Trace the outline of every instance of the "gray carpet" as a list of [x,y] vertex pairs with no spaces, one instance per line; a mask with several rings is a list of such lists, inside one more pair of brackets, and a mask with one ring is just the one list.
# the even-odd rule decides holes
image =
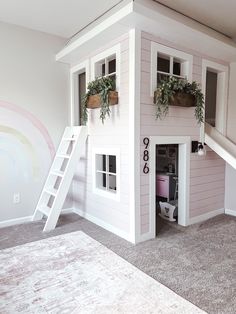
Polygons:
[[218,216],[203,223],[185,228],[175,225],[163,224],[159,236],[155,239],[135,246],[93,224],[73,214],[61,216],[58,227],[52,232],[48,234],[42,234],[43,222],[30,223],[12,227],[4,228],[0,230],[0,247],[1,249],[18,245],[61,234],[79,230],[83,231],[146,273],[171,289],[181,296],[188,300],[207,312],[214,314],[219,313],[236,314],[236,218],[223,215]]
[[6,249],[1,251],[0,260],[0,313],[5,314],[105,314],[174,314],[178,313],[185,314],[207,314],[201,310],[140,270],[104,246],[81,231],[77,231],[45,239]]

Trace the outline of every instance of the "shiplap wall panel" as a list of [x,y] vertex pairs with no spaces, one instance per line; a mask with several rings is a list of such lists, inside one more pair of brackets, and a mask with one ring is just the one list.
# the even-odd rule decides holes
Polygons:
[[199,192],[201,193],[192,193],[191,196],[191,200],[192,202],[196,202],[200,200],[207,199],[211,197],[217,196],[222,194],[222,187],[218,187],[218,188],[211,189],[204,191]]
[[[178,49],[193,55],[193,69],[192,78],[200,84],[202,77],[202,56],[195,51],[183,49],[171,43],[142,31],[141,72],[141,119],[140,124],[141,140],[140,144],[141,164],[140,166],[142,170],[143,164],[142,156],[144,148],[142,140],[146,136],[191,136],[191,140],[199,140],[200,132],[199,128],[194,117],[194,108],[183,108],[171,107],[168,116],[164,119],[160,121],[155,119],[155,107],[153,104],[153,98],[150,94],[151,76],[151,41],[157,42],[175,49]],[[206,156],[199,156],[196,154],[191,154],[190,159],[190,211],[189,215],[191,218],[224,207],[224,190],[225,162],[216,154],[208,149]],[[143,234],[149,231],[149,195],[150,191],[149,180],[149,175],[144,175],[141,171],[141,191],[140,195],[141,211],[141,233]],[[226,65],[222,60],[211,60]]]
[[[74,207],[79,209],[113,227],[127,234],[129,233],[130,223],[130,213],[129,206],[130,202],[129,177],[129,91],[129,40],[128,33],[105,47],[100,49],[89,57],[91,57],[115,45],[120,44],[120,75],[119,98],[119,104],[111,107],[111,117],[106,119],[103,125],[99,117],[100,113],[100,109],[89,110],[89,136],[83,163],[79,163],[73,186],[74,202]],[[94,193],[93,186],[94,173],[92,173],[92,152],[94,148],[107,149],[120,148],[120,202]],[[78,177],[80,180],[75,179]]]
[[203,192],[214,190],[220,188],[221,188],[221,192],[224,188],[224,184],[225,186],[224,180],[219,180],[211,182],[210,186],[208,182],[206,183],[197,184],[193,185],[193,180],[191,181],[192,185],[190,187],[190,194],[194,195],[198,195],[199,196]]

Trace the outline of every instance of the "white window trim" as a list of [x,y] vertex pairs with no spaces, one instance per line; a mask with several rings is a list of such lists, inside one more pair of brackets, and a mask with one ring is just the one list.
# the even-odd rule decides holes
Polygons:
[[[216,128],[221,134],[226,135],[227,113],[228,92],[229,72],[229,68],[226,66],[203,58],[202,63],[202,90],[205,100],[206,88],[206,75],[207,69],[216,70],[219,74],[217,81],[217,93],[216,114],[216,120],[215,124]],[[201,132],[203,138],[204,130],[204,122],[201,127]],[[204,111],[204,116],[205,116],[205,112]],[[205,121],[205,117],[204,118]]]
[[120,83],[120,44],[118,44],[98,54],[91,58],[91,80],[93,80],[96,78],[95,75],[95,64],[101,60],[108,58],[109,56],[116,55],[116,90],[119,91]]
[[77,106],[78,102],[78,96],[79,98],[78,91],[78,74],[80,74],[84,69],[86,73],[86,90],[87,88],[88,83],[90,80],[89,61],[90,60],[85,60],[85,61],[72,67],[70,70],[70,124],[71,126],[75,125],[75,106]]
[[[116,201],[120,201],[120,174],[121,176],[120,169],[120,149],[118,148],[94,148],[92,151],[92,169],[93,193],[94,193],[102,197],[112,199]],[[111,155],[116,156],[116,193],[111,192],[97,188],[96,185],[96,156],[97,154],[104,155]]]
[[171,57],[182,59],[188,62],[187,71],[187,77],[188,81],[192,82],[192,76],[193,60],[193,56],[191,55],[176,49],[171,48],[167,46],[162,45],[155,42],[151,42],[151,82],[150,87],[151,85],[150,91],[150,95],[152,98],[155,90],[156,90],[157,84],[157,53],[162,53],[170,56]]

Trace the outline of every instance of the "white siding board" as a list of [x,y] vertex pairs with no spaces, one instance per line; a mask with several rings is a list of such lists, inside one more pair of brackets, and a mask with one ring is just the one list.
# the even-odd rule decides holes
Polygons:
[[142,215],[141,216],[141,220],[143,225],[147,225],[149,222],[149,214],[144,214]]
[[225,165],[225,162],[221,159],[217,159],[216,161],[215,159],[213,166],[212,165],[212,161],[210,160],[191,160],[191,169],[207,168],[211,167],[215,168],[213,167],[221,166],[221,167]]
[[219,174],[223,173],[224,175],[225,170],[224,172],[224,167],[220,166],[216,166],[216,167],[203,168],[193,169],[190,170],[191,177],[202,177],[206,175],[206,172],[208,176],[210,175]]
[[141,228],[141,234],[144,234],[148,232],[149,230],[149,224],[143,225],[142,223]]
[[214,190],[220,188],[221,188],[222,191],[224,191],[224,185],[225,187],[224,181],[220,181],[222,180],[218,181],[211,182],[211,184],[207,183],[206,183],[195,185],[190,186],[190,194],[195,195],[193,194],[198,194],[198,197],[201,193],[202,192]]
[[195,185],[209,183],[219,181],[224,181],[224,172],[223,172],[219,174],[208,175],[206,172],[204,176],[200,177],[192,177],[190,181],[190,186],[194,186]]
[[148,74],[150,71],[150,62],[146,61],[141,61],[142,73],[141,71],[142,74],[147,72]]
[[[190,213],[190,218],[193,218],[204,214],[209,212],[213,212],[212,211],[224,208],[224,204],[220,204],[218,200],[217,202],[207,205],[202,206],[204,207],[198,208],[196,210],[192,210]],[[220,207],[218,206],[223,205]]]
[[224,189],[221,188],[223,187],[218,187],[220,188],[216,188],[199,192],[199,193],[190,194],[191,203],[196,201],[196,202],[200,200],[207,199],[213,197],[219,196],[224,194]]
[[149,206],[147,205],[146,205],[142,206],[142,208],[141,215],[145,215],[149,214]]
[[[222,199],[222,195],[215,195],[217,196],[213,196],[206,198],[201,199],[194,201],[191,202],[191,208],[194,213],[197,209],[198,209],[210,206],[211,204],[220,203],[221,203]],[[220,208],[222,207],[217,207]]]

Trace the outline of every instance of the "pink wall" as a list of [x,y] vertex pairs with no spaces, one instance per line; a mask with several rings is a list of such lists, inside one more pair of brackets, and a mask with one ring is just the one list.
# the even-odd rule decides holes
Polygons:
[[214,152],[209,149],[206,155],[201,157],[195,154],[191,154],[190,167],[190,218],[192,218],[205,213],[222,208],[224,208],[225,182],[225,161],[221,158]]
[[[199,140],[200,132],[194,116],[194,108],[181,108],[171,107],[168,116],[161,121],[155,119],[155,108],[152,97],[150,97],[150,83],[151,76],[150,71],[151,63],[151,40],[183,51],[193,55],[193,79],[201,84],[201,70],[202,56],[195,52],[178,47],[170,43],[143,32],[142,37],[141,66],[141,119],[140,123],[141,141],[140,145],[141,163],[141,170],[143,166],[142,156],[144,148],[142,141],[144,137],[157,136],[191,136],[191,140]],[[212,151],[208,151],[207,156],[199,156],[195,154],[191,154],[190,159],[190,218],[224,207],[224,188],[225,162],[216,154]],[[141,235],[149,231],[149,175],[146,175],[141,172],[141,194],[140,198],[141,210]],[[225,62],[217,60],[218,63],[223,63]]]

